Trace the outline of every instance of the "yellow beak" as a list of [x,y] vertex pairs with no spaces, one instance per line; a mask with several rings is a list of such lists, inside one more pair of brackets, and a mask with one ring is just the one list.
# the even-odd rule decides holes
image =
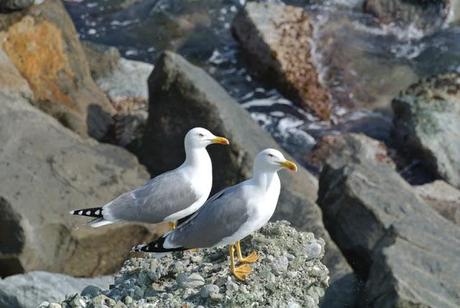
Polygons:
[[291,161],[288,160],[284,160],[286,161],[280,163],[281,166],[292,171],[297,172],[298,169],[295,163]]
[[223,137],[216,137],[212,139],[211,138],[211,142],[214,144],[221,144],[226,145],[230,144],[228,139],[227,139]]

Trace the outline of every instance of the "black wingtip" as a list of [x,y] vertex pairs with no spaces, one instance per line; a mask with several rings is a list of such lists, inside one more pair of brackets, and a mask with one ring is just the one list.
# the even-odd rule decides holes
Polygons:
[[140,244],[135,246],[130,250],[133,252],[142,252],[159,253],[170,252],[187,250],[184,248],[180,248],[182,247],[176,248],[166,248],[164,247],[164,243],[166,239],[166,237],[161,237],[158,239],[148,244]]
[[73,210],[69,212],[71,215],[84,216],[90,217],[101,218],[103,217],[103,211],[102,207],[97,207],[95,208],[89,208]]

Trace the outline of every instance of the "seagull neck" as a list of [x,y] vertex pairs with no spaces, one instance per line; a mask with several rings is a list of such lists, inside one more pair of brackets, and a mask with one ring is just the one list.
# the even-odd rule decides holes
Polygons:
[[264,188],[262,189],[268,190],[275,177],[277,176],[277,172],[272,170],[268,171],[264,170],[260,170],[254,169],[254,174],[252,179],[254,183],[258,186]]
[[206,149],[207,148],[186,148],[186,158],[183,165],[186,166],[194,168],[195,167],[203,167],[203,165],[210,165],[211,161],[208,153]]

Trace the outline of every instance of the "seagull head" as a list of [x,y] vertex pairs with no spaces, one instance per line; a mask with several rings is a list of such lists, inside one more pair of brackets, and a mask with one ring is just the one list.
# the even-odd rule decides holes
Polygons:
[[222,144],[227,145],[230,143],[226,138],[217,136],[213,134],[208,130],[200,127],[197,127],[192,129],[186,134],[185,139],[185,148],[204,148],[211,144]]
[[262,151],[257,155],[255,159],[255,163],[254,167],[256,171],[271,171],[276,172],[281,169],[285,168],[295,172],[297,171],[297,167],[295,163],[286,159],[283,154],[279,151],[274,149],[269,148]]

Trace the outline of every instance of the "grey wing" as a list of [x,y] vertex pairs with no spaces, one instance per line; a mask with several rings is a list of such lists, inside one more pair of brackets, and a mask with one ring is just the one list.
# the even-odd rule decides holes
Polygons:
[[130,192],[125,193],[104,207],[104,218],[106,214],[112,218],[129,221],[135,221],[153,223],[157,223],[162,221],[167,217],[188,207],[198,200],[200,196],[194,191],[190,182],[179,172],[171,171],[160,175],[154,178],[141,187]]
[[169,234],[167,240],[171,243],[179,247],[192,248],[198,248],[211,247],[217,244],[223,239],[232,235],[246,222],[248,218],[246,198],[244,198],[244,187],[240,184],[221,191],[209,199],[196,214],[178,228]]

